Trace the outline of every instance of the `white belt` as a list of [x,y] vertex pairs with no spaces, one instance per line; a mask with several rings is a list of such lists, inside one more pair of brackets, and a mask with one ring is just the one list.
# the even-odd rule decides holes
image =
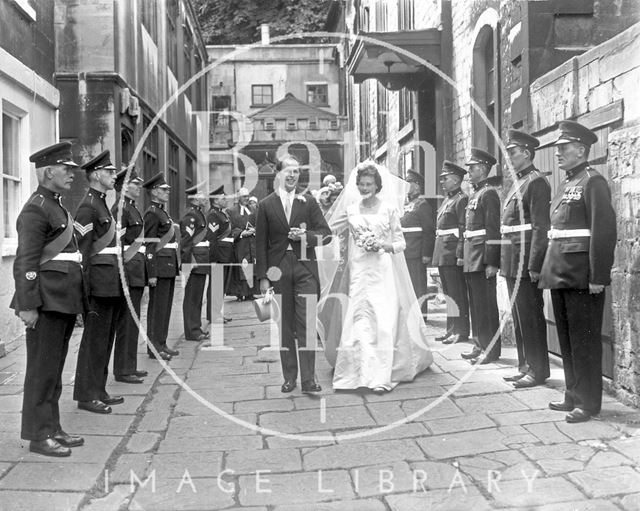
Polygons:
[[[138,248],[137,252],[142,254],[146,253],[146,247],[142,245]],[[129,249],[130,247],[130,245],[126,245],[123,247],[125,251]]]
[[195,247],[209,247],[210,245],[209,241],[203,241],[196,244]]
[[532,226],[529,222],[529,224],[511,225],[511,226],[506,225],[502,225],[499,231],[503,234],[508,234],[517,232],[521,232],[528,231],[532,230]]
[[60,253],[51,259],[53,261],[69,261],[79,263],[83,262],[82,261],[82,255],[79,251],[74,253]]
[[234,238],[228,237],[224,237],[226,238],[222,238],[218,241],[223,242],[232,243],[234,242]]
[[436,232],[436,236],[439,236],[454,235],[459,238],[459,229],[457,228],[452,228],[450,229],[437,229]]
[[403,227],[401,228],[402,232],[421,232],[424,230],[420,227]]
[[468,230],[463,233],[465,239],[479,236],[486,235],[486,229],[478,229],[480,230],[476,230],[470,231]]
[[116,255],[120,253],[120,249],[117,247],[104,247],[99,253],[95,255]]
[[590,237],[591,233],[590,229],[574,229],[562,230],[551,228],[548,232],[548,239],[552,240],[556,239],[576,237]]
[[166,249],[177,249],[178,247],[178,243],[176,242],[171,242],[166,244],[161,248]]

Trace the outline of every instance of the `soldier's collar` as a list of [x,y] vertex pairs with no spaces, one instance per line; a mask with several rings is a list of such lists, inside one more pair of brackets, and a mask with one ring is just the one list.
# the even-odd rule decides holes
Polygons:
[[37,189],[37,192],[44,197],[50,198],[58,201],[61,196],[60,194],[49,189],[43,186],[39,185]]
[[488,182],[486,178],[477,183],[473,184],[473,187],[476,191],[488,184]]
[[125,196],[124,199],[125,203],[133,205],[135,205],[135,200],[131,198]]
[[461,192],[461,188],[459,187],[454,190],[450,192],[448,192],[448,197],[452,197],[457,194]]
[[89,192],[94,196],[104,199],[106,198],[106,193],[102,192],[99,191],[92,187],[90,187]]
[[151,201],[151,205],[152,205],[160,209],[165,209],[164,204],[155,201]]
[[584,170],[588,167],[589,167],[589,163],[585,161],[573,168],[565,171],[565,180],[568,181]]
[[532,164],[527,167],[517,172],[516,174],[519,179],[527,175],[534,170],[535,170],[535,168]]

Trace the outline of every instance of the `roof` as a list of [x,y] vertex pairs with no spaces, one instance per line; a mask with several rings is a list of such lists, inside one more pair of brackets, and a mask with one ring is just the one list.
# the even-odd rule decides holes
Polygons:
[[296,118],[312,118],[316,117],[327,118],[332,120],[337,118],[337,114],[322,108],[311,105],[297,98],[291,93],[287,93],[284,98],[248,116],[254,119]]

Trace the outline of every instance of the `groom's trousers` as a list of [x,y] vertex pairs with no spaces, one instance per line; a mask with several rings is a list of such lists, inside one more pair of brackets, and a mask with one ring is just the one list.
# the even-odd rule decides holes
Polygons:
[[[302,264],[298,260],[293,251],[287,250],[279,266],[282,273],[281,278],[273,283],[276,294],[280,295],[281,315],[280,331],[281,335],[281,347],[280,352],[283,375],[285,380],[296,381],[299,369],[302,384],[315,382],[315,352],[311,346],[309,350],[299,348],[306,348],[307,330],[307,300],[310,299],[309,294],[316,298],[318,290],[318,283],[313,274]],[[310,319],[309,324],[315,327],[315,317]],[[296,338],[298,342],[298,350],[296,346]]]

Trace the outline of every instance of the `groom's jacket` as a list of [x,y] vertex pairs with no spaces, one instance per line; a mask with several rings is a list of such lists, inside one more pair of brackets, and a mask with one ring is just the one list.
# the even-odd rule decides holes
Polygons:
[[[256,221],[256,275],[258,279],[268,278],[267,271],[272,267],[278,268],[286,251],[290,245],[301,264],[305,265],[318,281],[318,271],[314,248],[320,244],[327,244],[331,238],[331,231],[316,201],[310,194],[296,195],[292,205],[290,219],[288,223],[279,195],[274,192],[269,195],[259,203]],[[306,232],[306,247],[302,247],[302,241],[289,241],[288,234],[291,227],[305,228]]]

